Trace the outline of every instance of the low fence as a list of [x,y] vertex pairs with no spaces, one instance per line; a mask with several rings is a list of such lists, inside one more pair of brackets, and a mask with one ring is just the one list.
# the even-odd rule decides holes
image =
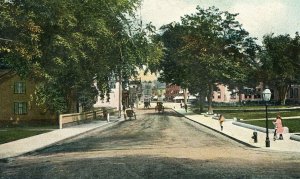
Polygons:
[[300,134],[292,134],[290,137],[291,140],[295,140],[300,142]]
[[107,108],[101,108],[95,109],[92,111],[80,113],[64,114],[59,115],[59,128],[61,129],[66,126],[69,125],[74,125],[79,124],[90,121],[95,120],[105,119],[106,121],[107,115],[107,114],[116,112],[116,108],[111,108],[105,107]]

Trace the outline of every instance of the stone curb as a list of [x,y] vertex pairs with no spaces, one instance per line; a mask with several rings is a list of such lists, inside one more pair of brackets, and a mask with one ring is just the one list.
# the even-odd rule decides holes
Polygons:
[[[233,123],[232,121],[232,124],[242,127],[243,127],[254,130],[261,132],[266,133],[266,128],[253,125],[240,122],[238,122],[234,121]],[[282,133],[289,133],[289,131],[287,127],[284,127],[284,132]],[[274,133],[275,130],[273,129],[268,129],[269,133]]]
[[296,135],[297,134],[292,134],[290,137],[291,140],[295,140],[300,142],[300,134]]
[[[254,130],[261,132],[266,133],[266,128],[261,127],[253,125],[240,122],[232,122],[232,124],[242,127],[243,127]],[[274,133],[274,129],[269,129],[269,133]]]

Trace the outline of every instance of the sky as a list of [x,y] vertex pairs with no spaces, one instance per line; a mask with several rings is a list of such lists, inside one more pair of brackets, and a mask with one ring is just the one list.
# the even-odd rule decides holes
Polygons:
[[261,43],[263,35],[273,33],[277,35],[282,34],[290,34],[293,38],[296,31],[300,31],[300,0],[144,0],[140,11],[142,20],[146,23],[152,22],[152,24],[156,26],[157,30],[161,26],[175,21],[180,23],[180,17],[189,14],[195,13],[197,5],[203,8],[207,8],[211,6],[214,6],[220,9],[220,11],[227,11],[231,13],[239,13],[236,19],[243,25],[243,28],[249,32],[251,37],[258,37],[258,43]]

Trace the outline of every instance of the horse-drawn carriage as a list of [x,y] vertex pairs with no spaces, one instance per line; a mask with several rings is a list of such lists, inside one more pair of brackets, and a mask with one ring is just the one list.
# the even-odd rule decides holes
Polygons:
[[131,109],[127,109],[125,112],[124,117],[126,121],[128,116],[129,120],[133,119],[132,118],[136,119],[136,115],[134,111]]
[[145,108],[149,109],[150,105],[150,102],[148,101],[144,101],[144,108]]
[[160,112],[164,112],[164,109],[163,102],[157,102],[157,104],[155,108],[155,111],[158,111],[160,114]]

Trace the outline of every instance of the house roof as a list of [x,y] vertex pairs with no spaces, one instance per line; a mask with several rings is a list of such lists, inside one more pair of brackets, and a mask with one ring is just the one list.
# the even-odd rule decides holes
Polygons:
[[13,70],[9,69],[0,69],[0,81],[1,81],[10,77],[14,75],[15,73]]

